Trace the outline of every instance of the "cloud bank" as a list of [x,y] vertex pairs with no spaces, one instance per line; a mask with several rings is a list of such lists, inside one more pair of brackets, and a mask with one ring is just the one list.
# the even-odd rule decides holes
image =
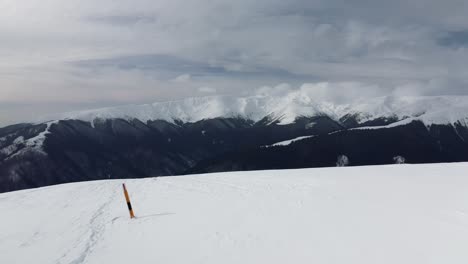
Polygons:
[[277,89],[311,89],[321,98],[340,101],[352,100],[357,97],[391,95],[467,95],[468,71],[468,6],[459,1],[414,0],[409,2],[401,0],[389,1],[296,0],[288,1],[272,0],[240,1],[212,0],[104,0],[100,1],[84,0],[27,0],[23,1],[3,0],[0,4],[0,100],[0,125],[21,121],[52,112],[131,103],[142,103],[210,94],[249,94],[267,86]]

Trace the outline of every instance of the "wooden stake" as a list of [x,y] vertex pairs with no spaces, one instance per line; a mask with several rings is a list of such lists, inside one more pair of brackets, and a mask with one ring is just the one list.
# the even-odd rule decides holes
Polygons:
[[123,184],[123,188],[124,194],[127,204],[130,215],[130,218],[135,218],[135,217],[132,207],[129,196],[128,192],[126,188],[125,184]]

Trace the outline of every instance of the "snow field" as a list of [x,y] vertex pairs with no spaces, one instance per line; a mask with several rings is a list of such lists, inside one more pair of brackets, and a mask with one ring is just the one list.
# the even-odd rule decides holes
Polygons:
[[[360,263],[467,263],[468,259],[468,163],[426,165],[402,165],[225,173],[130,180],[111,180],[68,184],[0,194],[0,263],[114,263]],[[130,220],[121,185],[122,181],[126,183],[137,218]]]

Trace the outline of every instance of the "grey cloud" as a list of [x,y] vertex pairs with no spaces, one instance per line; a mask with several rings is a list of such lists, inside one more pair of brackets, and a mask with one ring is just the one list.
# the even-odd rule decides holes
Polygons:
[[[1,14],[0,19],[0,103],[4,104],[3,113],[11,109],[9,116],[19,115],[19,110],[8,103],[23,103],[32,105],[28,112],[34,112],[33,105],[42,103],[60,105],[49,111],[65,110],[67,102],[80,109],[90,102],[103,102],[114,104],[146,102],[200,95],[200,91],[214,91],[218,94],[245,94],[261,86],[273,86],[285,82],[291,90],[305,83],[324,82],[345,82],[362,83],[364,87],[385,87],[378,90],[381,95],[395,90],[400,94],[467,94],[468,47],[468,6],[457,0],[438,1],[434,0],[392,1],[358,0],[261,0],[215,1],[193,0],[68,0],[39,0],[19,1],[7,0],[0,3]],[[191,76],[182,82],[173,81],[180,76]],[[327,89],[342,89],[331,84]]]
[[201,63],[165,54],[140,54],[136,55],[122,56],[117,57],[100,59],[84,60],[72,62],[72,64],[82,67],[100,68],[101,67],[115,67],[129,70],[133,69],[146,70],[178,72],[210,73],[215,74],[226,72],[226,70],[221,67],[210,66],[206,63]]
[[86,17],[84,20],[93,23],[103,23],[118,26],[122,26],[133,25],[141,23],[157,23],[157,16],[153,15],[143,14],[126,14],[120,15],[116,14],[114,15],[97,15]]
[[72,65],[97,71],[108,68],[117,68],[121,70],[138,70],[148,72],[155,76],[164,79],[171,79],[180,75],[189,73],[193,77],[201,78],[208,77],[241,78],[247,79],[254,78],[260,78],[273,79],[287,81],[294,81],[315,80],[317,76],[301,74],[294,74],[283,69],[263,66],[252,66],[248,68],[243,67],[237,68],[234,66],[230,67],[230,65],[237,65],[242,63],[234,57],[225,57],[222,62],[215,63],[205,62],[200,62],[171,55],[159,54],[140,54],[110,58],[87,60],[76,61],[69,63]]
[[444,36],[439,37],[437,41],[439,45],[446,46],[451,48],[455,48],[468,47],[468,30],[463,30],[461,31],[451,31],[444,34],[442,35]]

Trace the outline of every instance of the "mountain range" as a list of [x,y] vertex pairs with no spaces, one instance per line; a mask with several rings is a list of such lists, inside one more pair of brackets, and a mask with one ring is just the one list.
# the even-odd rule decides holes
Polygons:
[[370,165],[389,164],[397,162],[422,163],[468,161],[468,97],[443,96],[407,97],[386,96],[346,103],[340,103],[318,100],[304,92],[298,91],[282,96],[257,95],[248,97],[220,96],[203,97],[141,105],[132,105],[66,113],[48,116],[35,122],[12,125],[0,129],[0,192],[71,182],[115,178],[135,178],[239,170],[281,169],[346,165]]

